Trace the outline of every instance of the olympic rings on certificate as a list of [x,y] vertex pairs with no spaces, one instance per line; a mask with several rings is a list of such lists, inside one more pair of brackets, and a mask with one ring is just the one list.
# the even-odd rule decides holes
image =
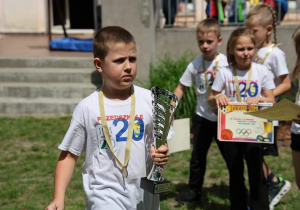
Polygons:
[[236,133],[240,135],[241,136],[247,137],[253,132],[249,129],[238,129],[240,128],[236,129]]

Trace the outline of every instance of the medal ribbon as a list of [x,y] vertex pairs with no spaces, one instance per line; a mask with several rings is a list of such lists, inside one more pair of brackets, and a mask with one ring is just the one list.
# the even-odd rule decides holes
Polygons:
[[[202,55],[202,65],[204,72],[205,81],[207,89],[210,93],[211,90],[211,85],[210,87],[207,74],[207,70],[205,64],[204,58]],[[218,64],[219,56],[218,54],[215,58],[216,72],[218,69]]]
[[135,99],[134,88],[132,85],[131,90],[131,106],[129,123],[127,139],[125,151],[124,163],[123,165],[114,153],[108,128],[105,113],[104,106],[103,93],[101,89],[99,92],[99,100],[100,114],[101,118],[102,126],[107,144],[108,144],[111,151],[114,157],[117,162],[122,168],[122,173],[125,178],[128,175],[124,175],[124,170],[127,174],[127,169],[126,169],[129,159],[131,148],[132,139],[133,131],[133,127],[135,115]]
[[[236,93],[238,101],[238,102],[242,102],[241,99],[241,95],[239,85],[237,73],[235,66],[233,69],[235,83],[236,89]],[[248,77],[246,83],[246,87],[245,91],[244,100],[244,102],[249,88],[252,75],[252,66],[251,64],[250,70],[248,72]]]
[[280,43],[276,44],[274,44],[267,52],[262,60],[261,60],[256,63],[263,64],[268,56],[273,50],[274,48],[282,44]]

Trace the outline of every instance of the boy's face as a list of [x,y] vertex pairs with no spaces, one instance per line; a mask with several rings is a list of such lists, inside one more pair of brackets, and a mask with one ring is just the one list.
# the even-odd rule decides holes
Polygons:
[[217,49],[219,45],[220,46],[222,42],[222,38],[217,36],[215,33],[216,32],[210,32],[204,33],[198,32],[197,37],[198,44],[199,48],[202,53],[205,60],[213,60],[215,57],[217,53]]
[[102,75],[104,83],[105,88],[111,91],[115,91],[124,90],[130,87],[134,80],[136,76],[137,70],[137,61],[136,48],[135,43],[131,43],[127,44],[123,43],[112,43],[108,45],[109,49],[107,54],[103,61],[99,58],[94,58],[94,63],[97,69]]
[[260,49],[261,48],[267,46],[268,43],[266,43],[268,39],[272,32],[272,28],[274,28],[270,25],[269,25],[265,27],[261,26],[261,25],[259,22],[259,20],[250,19],[245,22],[246,27],[252,29],[254,32],[254,36],[256,43],[256,48]]
[[242,36],[237,39],[236,45],[233,50],[234,57],[235,57],[236,64],[237,69],[243,70],[247,70],[250,68],[255,51],[254,44],[250,36]]

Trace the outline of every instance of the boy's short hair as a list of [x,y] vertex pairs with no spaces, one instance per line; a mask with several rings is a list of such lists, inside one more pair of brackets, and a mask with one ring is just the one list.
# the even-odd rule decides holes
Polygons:
[[206,19],[201,21],[197,26],[197,36],[199,32],[205,34],[203,33],[213,32],[217,35],[218,39],[221,35],[221,32],[220,25],[217,20],[216,20],[212,18],[208,18]]
[[123,28],[119,26],[110,26],[100,29],[95,35],[93,41],[93,52],[94,58],[99,58],[103,61],[108,52],[110,43],[111,44],[120,43],[131,44],[129,43],[134,43],[135,45],[135,40],[133,36],[130,32]]

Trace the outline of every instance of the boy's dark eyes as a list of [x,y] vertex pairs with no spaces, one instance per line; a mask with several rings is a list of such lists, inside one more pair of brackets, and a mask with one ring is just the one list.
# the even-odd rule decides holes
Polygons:
[[125,60],[125,58],[122,58],[114,60],[114,63],[123,63]]
[[[124,62],[126,62],[124,61],[128,58],[120,58],[115,60],[114,59],[114,63],[119,63],[120,64]],[[129,62],[136,62],[136,57],[129,57]]]
[[137,58],[135,57],[130,57],[129,60],[131,62],[136,62]]

